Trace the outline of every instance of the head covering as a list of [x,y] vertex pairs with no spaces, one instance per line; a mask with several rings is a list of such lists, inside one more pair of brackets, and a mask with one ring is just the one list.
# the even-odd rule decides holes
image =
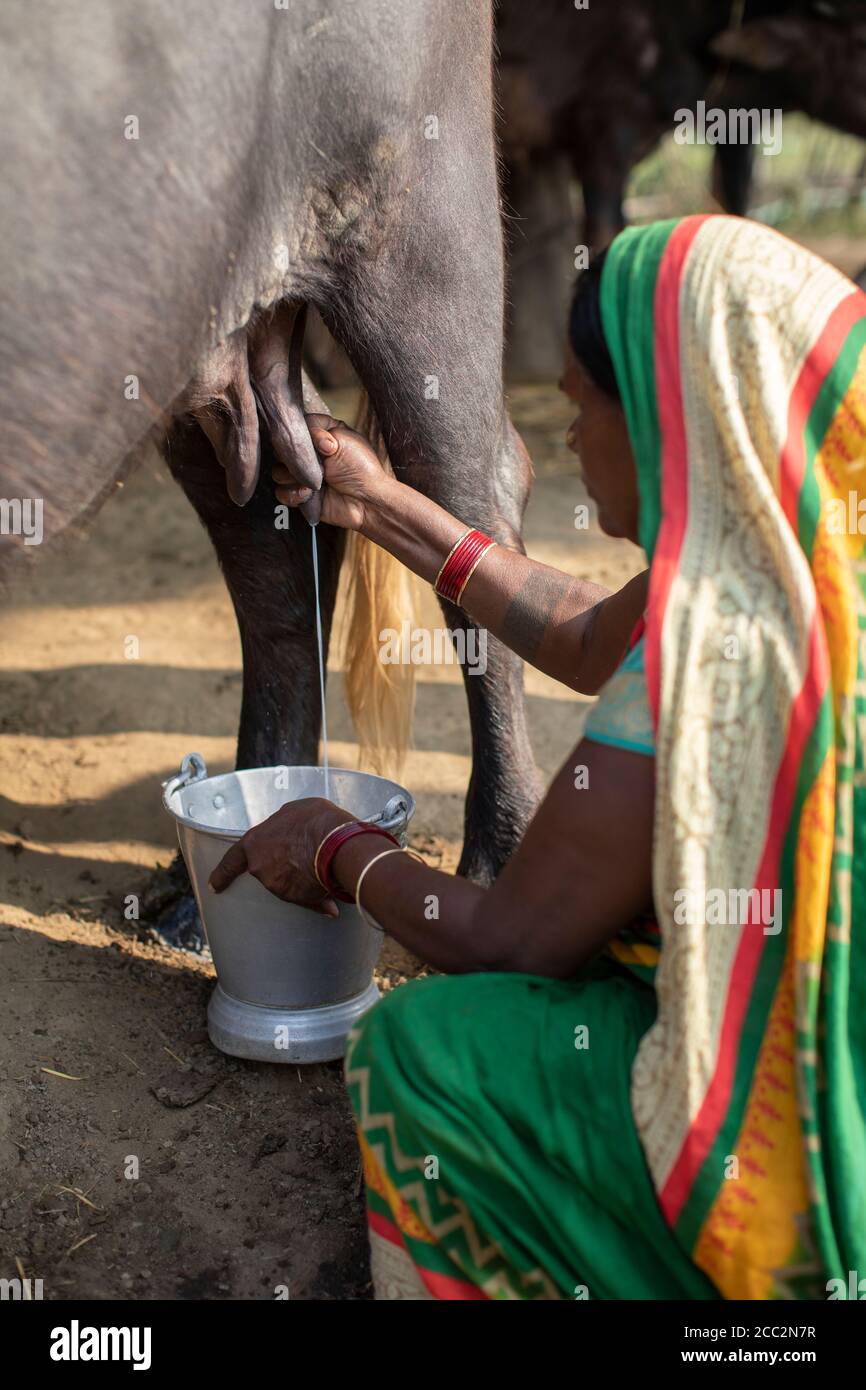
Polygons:
[[866,769],[866,446],[866,297],[843,275],[779,234],[747,220],[711,215],[623,231],[608,250],[601,285],[603,320],[639,472],[640,540],[652,564],[643,655],[656,744],[654,899],[662,946],[655,978],[659,1016],[642,1041],[632,1072],[632,1108],[663,1212],[685,1246],[726,1297],[826,1296],[827,1280],[866,1270]]

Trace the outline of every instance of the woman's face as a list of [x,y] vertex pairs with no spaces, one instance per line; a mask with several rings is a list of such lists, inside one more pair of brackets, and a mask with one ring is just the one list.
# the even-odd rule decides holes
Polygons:
[[624,413],[620,404],[594,384],[569,347],[560,388],[580,409],[566,435],[567,446],[578,456],[585,485],[598,510],[599,525],[608,535],[627,538],[638,544],[638,495],[636,471]]

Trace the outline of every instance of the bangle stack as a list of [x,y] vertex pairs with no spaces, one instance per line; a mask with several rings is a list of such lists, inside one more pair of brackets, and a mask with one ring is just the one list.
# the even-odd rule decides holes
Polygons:
[[453,546],[440,569],[434,583],[434,589],[439,596],[459,606],[465,588],[480,561],[490,548],[495,545],[495,541],[476,529],[469,529]]
[[350,839],[361,834],[373,834],[383,837],[399,850],[399,842],[392,834],[378,826],[361,821],[353,820],[337,826],[323,838],[316,852],[313,868],[316,877],[324,889],[333,897],[345,903],[355,902],[353,895],[340,888],[333,878],[331,870],[334,857],[341,846]]

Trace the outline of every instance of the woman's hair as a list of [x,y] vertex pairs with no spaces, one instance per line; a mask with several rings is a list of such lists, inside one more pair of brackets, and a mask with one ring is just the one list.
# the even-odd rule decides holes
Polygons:
[[600,298],[601,276],[607,251],[603,251],[592,259],[589,266],[577,279],[569,318],[569,340],[572,351],[597,387],[619,402],[620,396],[614,369],[603,330]]

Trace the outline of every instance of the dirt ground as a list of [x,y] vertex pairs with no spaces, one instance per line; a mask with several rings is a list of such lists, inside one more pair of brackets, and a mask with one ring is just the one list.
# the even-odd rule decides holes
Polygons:
[[[150,940],[122,915],[127,895],[141,894],[153,869],[174,855],[174,831],[160,804],[160,785],[192,748],[203,753],[212,772],[232,767],[240,693],[240,653],[233,615],[206,536],[165,470],[153,459],[103,509],[86,539],[44,557],[4,611],[0,683],[0,1277],[43,1279],[45,1298],[271,1298],[285,1286],[293,1299],[352,1299],[370,1296],[359,1165],[339,1064],[304,1067],[250,1064],[224,1057],[207,1040],[204,1014],[213,978],[208,962]],[[524,533],[532,556],[617,588],[642,566],[637,548],[574,526],[574,507],[587,500],[562,437],[571,412],[553,389],[526,387],[511,392],[512,410],[538,470]],[[434,862],[453,868],[459,851],[462,800],[470,768],[468,728],[458,672],[446,667],[420,671],[414,743],[403,777],[419,803],[411,842]],[[586,702],[528,670],[527,699],[536,760],[549,777],[578,740]],[[341,694],[340,673],[331,668],[328,699],[332,764],[355,766],[357,750]],[[384,950],[379,983],[391,989],[416,972],[416,963],[391,942]],[[421,621],[440,626],[439,609],[426,597]],[[125,638],[139,638],[139,659],[126,659]],[[337,414],[352,410],[349,399],[333,395]]]
[[[0,977],[4,1025],[0,1039],[0,1275],[42,1278],[45,1297],[262,1298],[286,1284],[293,1298],[361,1298],[369,1293],[359,1162],[339,1064],[304,1067],[249,1064],[222,1056],[208,1042],[204,1018],[213,975],[208,963],[145,938],[122,915],[127,894],[141,894],[154,867],[168,863],[175,849],[173,826],[160,807],[160,784],[194,748],[215,772],[232,767],[240,691],[240,652],[233,615],[206,535],[156,458],[103,509],[86,539],[40,560],[26,589],[16,591],[4,618],[0,754]],[[640,567],[638,550],[574,528],[574,507],[586,499],[562,436],[571,414],[554,390],[516,389],[513,409],[539,471],[525,529],[531,554],[617,586]],[[420,670],[413,746],[403,777],[419,801],[411,842],[437,864],[456,865],[469,760],[468,722],[457,668]],[[535,751],[543,769],[551,774],[579,736],[580,702],[539,674],[528,672],[527,689]],[[358,756],[337,670],[330,670],[328,698],[332,764],[354,766]],[[416,963],[393,942],[384,951],[379,984],[388,989],[416,972]],[[420,621],[441,626],[438,607],[422,594]],[[139,659],[124,656],[128,636],[139,638]],[[350,399],[334,397],[338,414],[351,411]]]

